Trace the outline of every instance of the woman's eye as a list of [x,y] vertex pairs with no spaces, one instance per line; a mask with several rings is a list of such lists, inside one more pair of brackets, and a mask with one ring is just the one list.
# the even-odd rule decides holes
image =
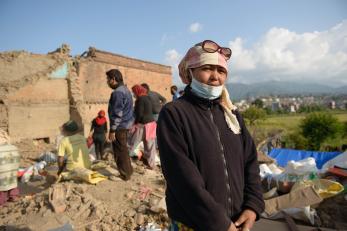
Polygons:
[[218,69],[218,72],[221,73],[226,73],[226,71],[225,70],[221,68],[222,69]]
[[208,71],[206,70],[211,70],[211,67],[210,66],[207,66],[203,67],[203,70]]

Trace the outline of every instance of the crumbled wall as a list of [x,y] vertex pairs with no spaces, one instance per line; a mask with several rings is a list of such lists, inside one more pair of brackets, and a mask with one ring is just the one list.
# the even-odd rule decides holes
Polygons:
[[5,130],[7,131],[8,123],[8,119],[7,108],[4,104],[0,102],[0,129]]
[[70,49],[66,44],[55,51],[45,55],[32,54],[24,51],[6,52],[0,54],[0,127],[9,133],[12,141],[16,141],[25,138],[54,138],[59,132],[59,127],[69,119],[77,120],[85,134],[89,133],[90,123],[100,109],[107,110],[108,101],[112,90],[107,86],[105,72],[112,68],[118,68],[123,74],[125,84],[130,88],[135,84],[148,83],[151,89],[160,93],[169,100],[171,98],[169,90],[172,83],[171,67],[135,59],[90,48],[87,56],[73,58],[68,54]]
[[0,53],[0,127],[9,133],[12,141],[17,141],[24,138],[53,138],[59,132],[58,129],[64,121],[69,120],[69,104],[67,80],[64,78],[54,79],[50,75],[53,71],[70,62],[70,58],[66,55],[57,53],[46,55],[33,54],[23,51],[17,51],[13,52],[8,52]]
[[172,84],[172,78],[171,67],[140,60],[134,59],[111,53],[92,49],[90,51],[88,56],[79,60],[77,69],[79,84],[83,97],[84,103],[82,119],[85,129],[85,133],[89,133],[90,124],[91,120],[96,116],[97,112],[101,109],[107,110],[108,102],[112,90],[107,85],[105,72],[110,69],[115,68],[120,70],[124,79],[124,83],[128,86],[129,90],[134,84],[140,84],[144,82],[148,84],[152,90],[157,91],[169,100],[171,99],[170,88]]

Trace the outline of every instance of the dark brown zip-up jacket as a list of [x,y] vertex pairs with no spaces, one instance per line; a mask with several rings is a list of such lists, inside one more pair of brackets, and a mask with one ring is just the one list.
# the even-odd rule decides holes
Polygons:
[[245,208],[249,208],[256,212],[258,217],[264,209],[264,204],[261,190],[256,148],[252,139],[239,113],[235,111],[241,127],[241,134],[234,134],[228,127],[224,116],[224,112],[219,104],[219,100],[210,101],[197,97],[190,91],[190,87],[187,87],[184,95],[174,102],[166,104],[160,113],[158,123],[157,134],[162,170],[167,183],[166,198],[168,213],[170,218],[180,222],[197,231],[227,231],[232,221],[236,221],[240,214]]

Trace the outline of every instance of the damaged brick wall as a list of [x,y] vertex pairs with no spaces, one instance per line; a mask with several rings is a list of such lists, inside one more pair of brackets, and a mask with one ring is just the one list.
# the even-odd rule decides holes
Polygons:
[[56,79],[50,77],[50,74],[60,67],[65,63],[69,62],[69,56],[58,54],[43,55],[33,54],[26,52],[5,52],[0,54],[0,103],[0,125],[4,130],[8,132],[13,142],[28,138],[34,139],[43,138],[49,138],[53,139],[59,132],[59,127],[65,121],[69,119],[69,106],[67,82],[66,78]]
[[33,54],[26,52],[8,52],[0,53],[0,127],[7,131],[14,142],[23,139],[51,138],[52,141],[59,132],[59,127],[70,118],[75,120],[81,125],[81,129],[85,134],[89,134],[90,123],[100,109],[107,111],[108,101],[112,90],[107,86],[105,72],[112,68],[117,68],[123,73],[125,84],[130,88],[135,84],[147,83],[151,88],[170,100],[171,96],[169,90],[172,83],[171,67],[114,54],[90,48],[87,56],[72,58],[68,53],[70,49],[63,44],[62,48],[46,55]]
[[0,129],[5,130],[3,131],[7,131],[8,125],[8,119],[7,108],[3,102],[0,102]]
[[67,84],[65,79],[42,79],[35,84],[26,86],[20,89],[14,94],[10,95],[8,98],[9,103],[8,108],[9,128],[8,130],[12,140],[17,140],[23,138],[50,138],[52,141],[58,133],[59,135],[59,127],[70,118],[69,111],[68,89]]
[[95,117],[98,111],[102,109],[107,111],[109,97],[112,91],[107,85],[105,72],[110,69],[115,68],[119,69],[123,73],[124,83],[128,86],[129,90],[134,84],[139,84],[146,82],[152,90],[157,91],[169,100],[171,99],[170,91],[169,90],[172,83],[172,78],[171,67],[140,60],[126,57],[121,55],[114,54],[98,50],[91,48],[88,57],[81,59],[78,64],[78,70],[79,82],[83,96],[85,106],[83,108],[84,112],[83,119],[83,123],[85,126],[85,134],[89,133],[90,125],[91,120]]

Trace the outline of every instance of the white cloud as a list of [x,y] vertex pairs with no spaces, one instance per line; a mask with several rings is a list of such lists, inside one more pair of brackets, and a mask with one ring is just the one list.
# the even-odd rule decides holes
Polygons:
[[254,82],[277,80],[284,81],[301,81],[335,85],[347,84],[347,20],[346,20],[326,31],[316,32],[309,32],[301,34],[296,33],[284,28],[272,28],[258,41],[250,48],[245,48],[245,42],[241,37],[229,42],[229,47],[234,51],[230,63],[230,80],[247,83]]
[[177,85],[181,84],[181,81],[178,74],[178,65],[182,57],[182,55],[178,53],[175,49],[171,49],[171,50],[166,51],[165,56],[165,63],[168,65],[172,67],[173,75],[173,83]]
[[171,50],[166,51],[165,56],[165,62],[171,64],[171,65],[174,64],[178,63],[179,59],[180,59],[180,55],[175,49],[171,49]]
[[203,27],[200,23],[196,22],[192,24],[191,24],[189,28],[189,31],[192,33],[196,33],[202,30]]

